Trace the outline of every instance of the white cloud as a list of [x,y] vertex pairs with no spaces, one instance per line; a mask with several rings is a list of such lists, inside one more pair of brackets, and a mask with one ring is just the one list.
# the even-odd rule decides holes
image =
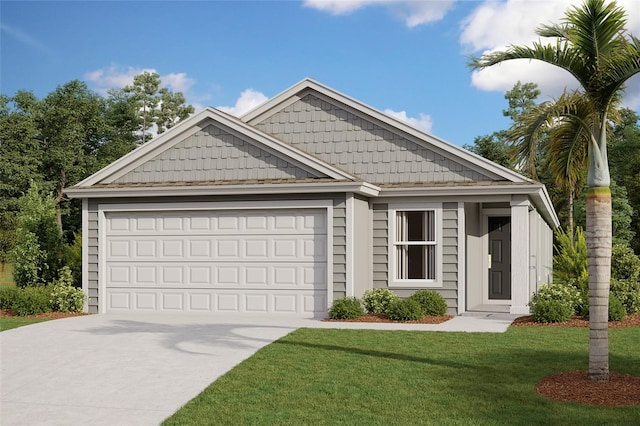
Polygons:
[[329,13],[333,15],[343,15],[351,13],[363,8],[371,6],[384,6],[392,9],[393,14],[398,16],[404,21],[406,26],[410,28],[424,24],[441,20],[451,8],[454,4],[454,0],[423,0],[421,1],[409,0],[306,0],[302,3],[307,7]]
[[[575,0],[537,1],[508,0],[503,2],[486,1],[481,4],[462,22],[461,29],[460,42],[466,49],[474,54],[503,50],[509,45],[530,45],[541,38],[534,31],[543,24],[559,23],[569,7],[581,4]],[[511,89],[517,81],[537,83],[544,98],[558,97],[565,88],[569,90],[578,88],[578,83],[570,74],[538,61],[516,61],[507,62],[493,67],[472,73],[472,85],[482,90],[493,91],[505,91]],[[627,29],[636,36],[640,35],[640,3],[635,0],[619,0],[618,4],[626,10],[628,17]],[[630,82],[624,102],[628,106],[640,104],[640,98],[633,89],[638,87],[638,83]]]
[[383,112],[397,119],[405,122],[425,132],[430,133],[433,123],[432,118],[428,115],[421,113],[420,112],[418,118],[407,116],[406,111],[394,111],[390,109],[385,109]]
[[[132,84],[134,76],[138,75],[144,72],[156,73],[157,71],[152,68],[125,67],[114,65],[108,67],[89,72],[84,75],[84,79],[92,83],[96,92],[105,95],[109,89],[118,89]],[[191,89],[195,82],[194,80],[188,77],[186,73],[168,73],[170,74],[160,75],[162,86],[170,89],[175,92],[183,92],[185,95]]]
[[270,99],[262,93],[249,88],[243,91],[233,106],[218,106],[217,109],[238,117],[246,113]]

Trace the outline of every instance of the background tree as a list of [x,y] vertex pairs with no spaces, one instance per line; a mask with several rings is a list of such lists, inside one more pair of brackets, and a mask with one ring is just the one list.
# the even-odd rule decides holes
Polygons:
[[606,113],[626,80],[640,71],[640,40],[625,31],[626,22],[625,11],[614,2],[607,4],[602,0],[586,0],[582,6],[569,8],[562,23],[543,26],[537,31],[540,36],[554,38],[558,41],[553,44],[534,43],[532,47],[526,46],[511,46],[506,51],[489,53],[473,60],[472,67],[482,69],[509,60],[519,59],[540,60],[566,70],[579,81],[588,104],[591,109],[590,120],[581,124],[590,133],[588,149],[589,163],[587,181],[587,243],[589,270],[590,335],[589,342],[589,377],[595,381],[609,381],[608,330],[608,314],[611,256],[611,197],[606,135],[608,118]]

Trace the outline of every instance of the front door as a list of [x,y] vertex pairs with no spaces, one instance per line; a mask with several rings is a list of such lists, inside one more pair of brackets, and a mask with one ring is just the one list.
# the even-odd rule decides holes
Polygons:
[[509,216],[492,216],[488,217],[489,239],[489,245],[488,249],[490,261],[489,268],[489,292],[488,296],[489,300],[507,300],[511,299],[511,229]]

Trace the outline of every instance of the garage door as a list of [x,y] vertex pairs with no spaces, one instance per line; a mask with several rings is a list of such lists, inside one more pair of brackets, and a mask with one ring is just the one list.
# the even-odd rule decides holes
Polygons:
[[168,212],[112,212],[106,214],[106,307],[108,311],[179,311],[202,312],[285,313],[310,315],[326,312],[327,288],[327,235],[326,209],[272,209],[268,210],[220,210]]

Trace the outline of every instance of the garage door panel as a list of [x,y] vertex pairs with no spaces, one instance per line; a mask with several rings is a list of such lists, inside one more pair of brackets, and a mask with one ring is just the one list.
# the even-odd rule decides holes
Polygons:
[[281,289],[286,288],[317,289],[326,289],[326,265],[310,263],[298,264],[273,264],[259,263],[248,266],[234,263],[205,264],[195,263],[181,264],[149,263],[138,264],[123,262],[108,262],[106,279],[108,287],[139,287],[204,288],[220,287],[265,288]]
[[256,290],[247,292],[203,290],[199,291],[182,291],[173,289],[154,291],[147,289],[111,289],[107,290],[108,309],[112,312],[137,310],[135,311],[196,312],[223,313],[256,313],[305,314],[312,315],[318,312],[323,312],[326,308],[326,293],[310,290],[302,292],[294,291],[274,293],[267,291]]
[[327,273],[326,263],[327,257],[326,211],[321,209],[255,210],[216,211],[212,210],[157,212],[115,212],[107,214],[106,257],[106,278],[107,310],[112,311],[171,311],[291,313],[309,314],[326,311]]

